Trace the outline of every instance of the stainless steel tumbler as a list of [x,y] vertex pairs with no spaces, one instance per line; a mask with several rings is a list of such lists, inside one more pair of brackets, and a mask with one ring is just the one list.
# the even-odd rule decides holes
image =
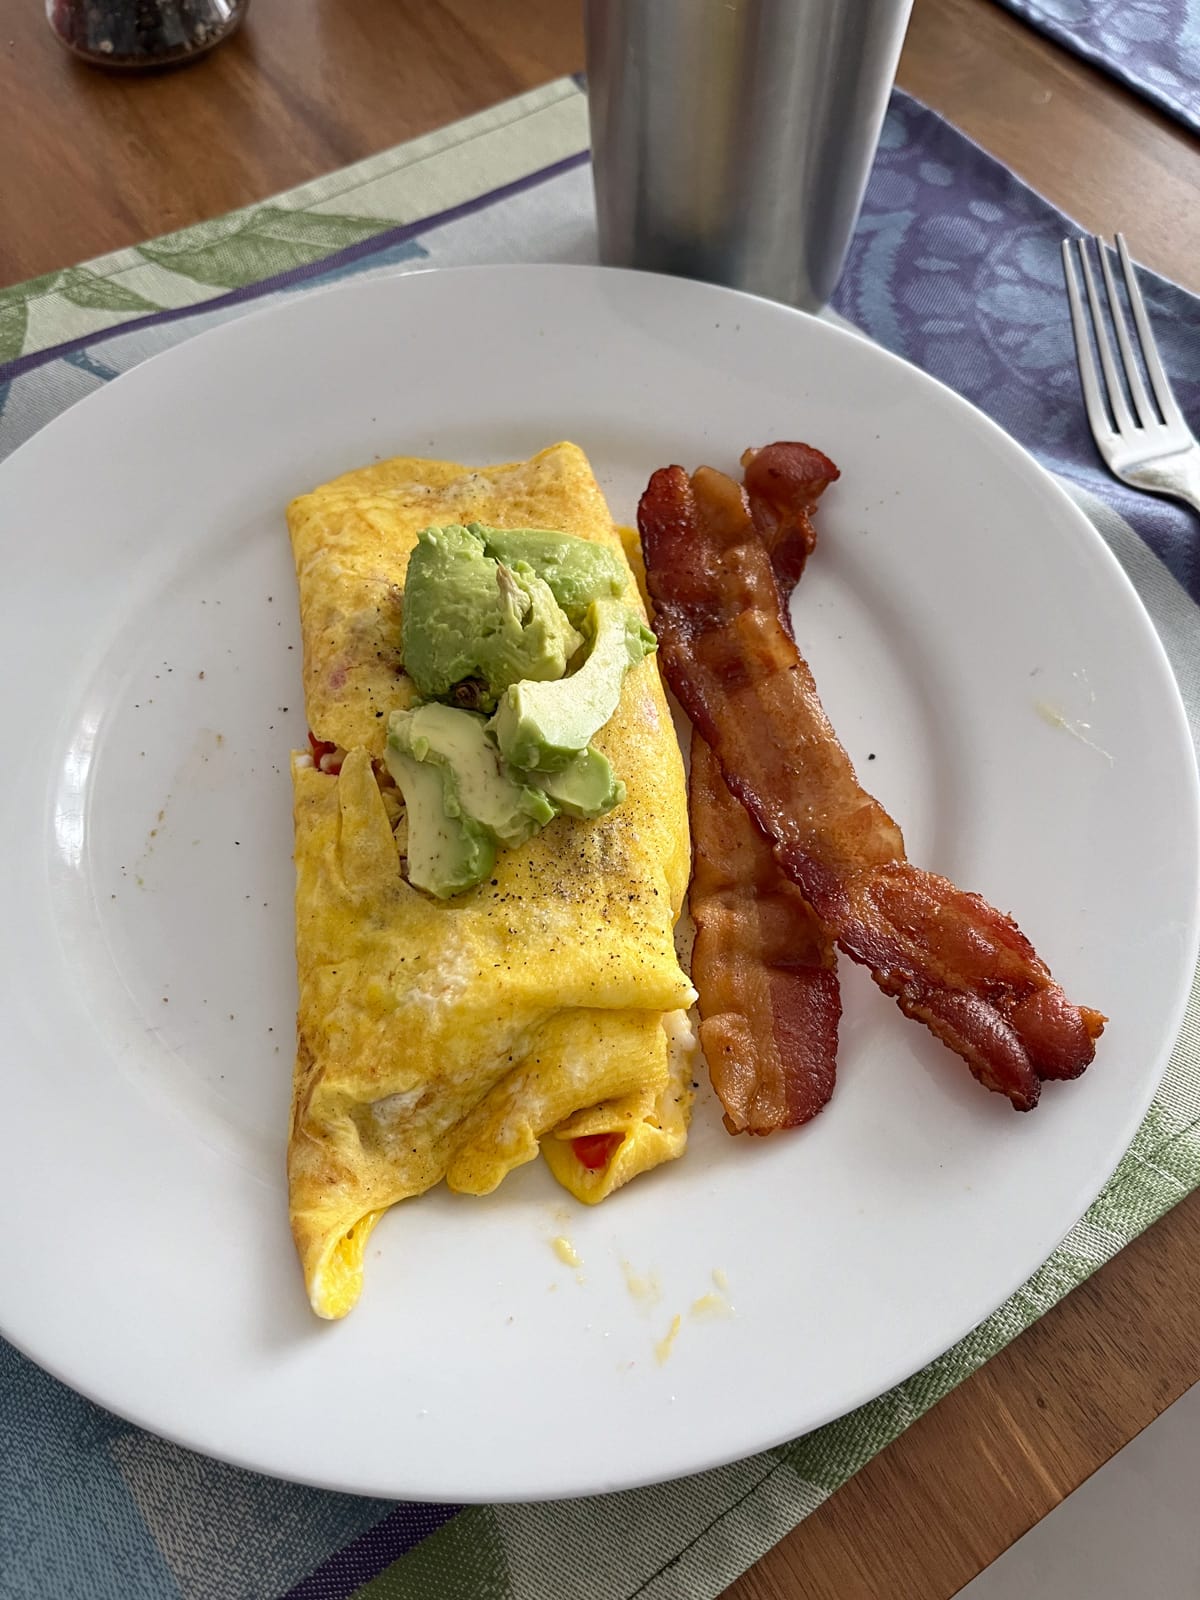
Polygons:
[[827,301],[839,276],[865,190],[911,6],[911,0],[586,0],[587,72],[601,261],[707,279],[815,310]]

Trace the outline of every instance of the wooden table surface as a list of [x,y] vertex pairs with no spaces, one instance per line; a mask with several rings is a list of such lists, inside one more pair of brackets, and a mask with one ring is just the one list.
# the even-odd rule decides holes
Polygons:
[[[48,33],[38,0],[24,0],[0,21],[0,285],[46,272],[269,195],[583,65],[579,11],[573,0],[337,0],[255,0],[244,31],[206,60],[180,72],[140,79],[100,74],[72,62]],[[1200,1377],[1200,1200],[1194,1194],[909,1430],[728,1590],[728,1600],[941,1600],[957,1591]],[[1168,119],[986,0],[917,0],[899,80],[1084,224],[1096,229],[1123,227],[1140,259],[1200,291],[1200,144]]]

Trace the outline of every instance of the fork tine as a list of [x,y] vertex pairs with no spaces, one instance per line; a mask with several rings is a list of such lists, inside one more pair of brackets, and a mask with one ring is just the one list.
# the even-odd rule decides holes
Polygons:
[[1078,366],[1087,415],[1094,438],[1101,449],[1114,438],[1113,427],[1102,396],[1099,379],[1092,353],[1089,335],[1089,319],[1084,307],[1077,277],[1072,246],[1077,242],[1073,238],[1062,241],[1062,257]]
[[1142,296],[1123,234],[1117,232],[1116,242],[1131,307],[1147,372],[1164,421],[1185,425],[1159,357]]
[[1092,273],[1085,239],[1078,239],[1078,248],[1083,277],[1093,322],[1093,332],[1108,392],[1108,400],[1117,432],[1122,435],[1131,432],[1134,424],[1116,368],[1105,324],[1105,320]]
[[1146,428],[1158,425],[1159,419],[1149,400],[1129,340],[1125,315],[1118,297],[1109,260],[1109,250],[1102,238],[1096,235],[1095,242],[1103,273],[1112,322],[1120,351],[1126,380],[1141,425]]

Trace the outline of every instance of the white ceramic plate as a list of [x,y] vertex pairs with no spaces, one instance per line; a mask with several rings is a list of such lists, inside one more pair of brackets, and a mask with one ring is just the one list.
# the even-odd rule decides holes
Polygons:
[[[416,274],[319,293],[206,334],[148,363],[54,421],[0,469],[1,655],[6,693],[6,781],[0,789],[5,901],[0,957],[9,989],[1,1060],[8,1223],[0,1233],[0,1327],[38,1362],[107,1406],[181,1443],[273,1474],[384,1496],[482,1500],[584,1494],[684,1474],[763,1448],[837,1416],[911,1373],[966,1333],[1039,1266],[1102,1185],[1138,1124],[1174,1038],[1195,953],[1196,784],[1182,709],[1159,643],[1128,582],[1084,518],[1016,445],[955,395],[863,341],[779,306],[682,281],[586,269],[525,267]],[[812,1127],[762,1143],[728,1138],[705,1092],[687,1155],[590,1211],[571,1203],[535,1163],[483,1201],[439,1191],[395,1209],[371,1239],[363,1300],[344,1324],[322,1325],[309,1313],[288,1233],[282,1175],[294,1018],[288,749],[305,741],[295,594],[282,508],[291,495],[384,453],[424,453],[478,463],[521,457],[563,436],[587,448],[618,519],[629,520],[650,470],[668,461],[733,468],[744,445],[797,436],[828,451],[844,473],[820,511],[821,546],[797,598],[798,633],[833,719],[865,778],[904,825],[912,856],[1014,911],[1071,995],[1111,1014],[1096,1064],[1079,1083],[1047,1086],[1037,1112],[1020,1117],[843,962],[846,1005],[836,1097]],[[693,1318],[718,1269],[727,1275],[734,1316]],[[577,1275],[550,1248],[565,1233],[584,1262]],[[683,1323],[668,1360],[654,1353],[677,1312]],[[631,1293],[626,1273],[658,1280],[659,1296]]]

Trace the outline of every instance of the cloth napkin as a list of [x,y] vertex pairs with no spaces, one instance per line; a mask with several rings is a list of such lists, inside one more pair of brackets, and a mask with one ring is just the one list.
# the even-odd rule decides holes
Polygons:
[[[940,1360],[857,1412],[785,1447],[684,1481],[579,1502],[470,1508],[388,1503],[320,1493],[212,1462],[136,1429],[81,1399],[0,1341],[0,1600],[560,1600],[705,1599],[715,1595],[904,1428],[1200,1182],[1200,994],[1196,995],[1157,1098],[1118,1171],[1060,1249],[1007,1304]],[[0,293],[0,457],[81,397],[176,341],[284,295],[350,276],[470,262],[595,260],[584,94],[566,79],[267,203]],[[836,305],[839,313],[987,409],[1069,486],[1124,565],[1153,617],[1174,665],[1195,731],[1200,727],[1200,664],[1195,647],[1200,591],[1200,525],[1189,511],[1121,489],[1100,467],[1083,424],[1058,265],[1058,241],[1072,225],[928,109],[897,93]],[[1181,290],[1146,273],[1144,290],[1182,406],[1200,421],[1200,304]]]
[[1200,131],[1200,9],[1195,0],[998,0],[1004,6],[1070,50],[1114,76],[1195,131]]

